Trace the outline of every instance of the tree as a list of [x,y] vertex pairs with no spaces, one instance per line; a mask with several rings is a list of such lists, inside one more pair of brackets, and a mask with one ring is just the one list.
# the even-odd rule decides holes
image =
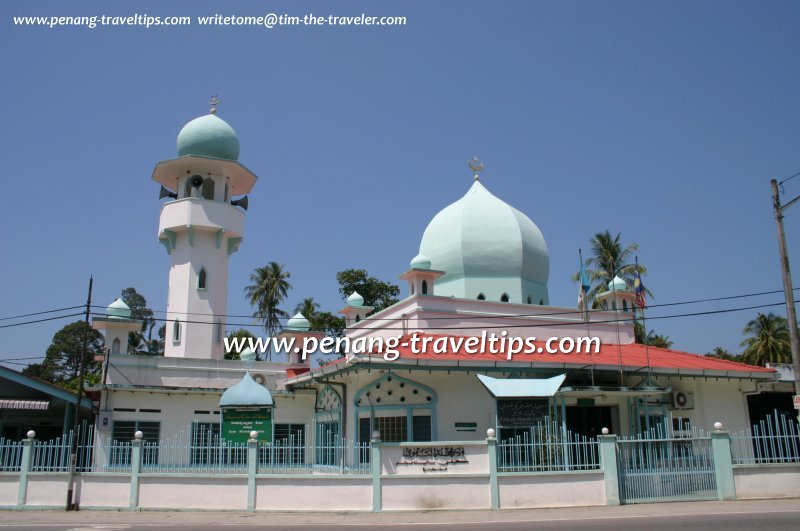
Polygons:
[[104,344],[102,335],[83,321],[77,321],[65,326],[54,335],[51,345],[47,349],[44,361],[39,364],[34,364],[23,370],[23,373],[64,387],[77,389],[77,384],[81,363],[81,356],[85,340],[86,348],[84,358],[87,381],[91,381],[91,376],[95,374],[99,366],[94,360],[95,356],[102,354]]
[[[600,304],[596,297],[599,293],[607,291],[609,282],[616,276],[623,278],[629,286],[633,286],[636,270],[636,264],[632,261],[634,254],[639,248],[638,243],[633,243],[623,248],[621,241],[621,231],[616,236],[612,236],[609,230],[595,234],[590,241],[591,256],[586,259],[587,272],[591,286],[586,298],[593,308],[598,308]],[[642,277],[648,272],[646,267],[639,265],[639,272]],[[580,273],[573,275],[573,280],[579,281]],[[652,297],[652,293],[646,289],[646,293]]]
[[770,313],[765,315],[759,312],[755,318],[747,323],[743,330],[746,337],[740,344],[744,348],[741,359],[748,364],[764,366],[768,363],[792,363],[788,321],[783,317]]
[[335,315],[330,312],[315,312],[309,319],[310,325],[310,329],[314,331],[321,331],[326,333],[327,336],[340,337],[344,334],[344,329],[346,324],[344,319]]
[[657,334],[652,330],[647,334],[645,344],[656,347],[660,348],[669,349],[673,345],[673,341],[666,336],[661,334]]
[[[239,338],[243,339],[252,338],[256,338],[249,330],[243,329],[238,329],[227,335],[229,343],[232,339]],[[224,359],[229,360],[240,360],[240,355],[244,348],[240,349],[234,349],[229,352],[226,350],[224,353]]]
[[159,347],[159,341],[153,342],[152,333],[153,329],[156,325],[156,321],[153,316],[153,312],[148,306],[145,297],[137,292],[134,287],[129,287],[122,290],[121,294],[121,298],[131,310],[131,319],[138,320],[142,320],[142,326],[140,332],[129,332],[128,354],[163,355],[163,344],[159,350],[153,350],[153,347]]
[[284,269],[282,264],[272,261],[265,266],[257,269],[250,276],[251,285],[245,287],[245,293],[251,305],[256,308],[252,316],[262,320],[268,336],[274,336],[282,327],[279,319],[288,317],[288,313],[278,307],[285,299],[291,286],[287,279],[290,277],[290,273]]
[[364,304],[368,306],[373,306],[376,313],[398,302],[398,298],[400,291],[399,287],[393,284],[385,282],[373,277],[369,276],[366,270],[360,269],[348,269],[337,273],[337,280],[340,286],[339,291],[343,298],[345,299],[355,291],[359,293],[364,299]]
[[300,313],[310,321],[312,317],[316,314],[317,310],[320,306],[319,304],[314,301],[313,297],[303,299],[295,308],[295,314]]
[[644,326],[640,320],[634,320],[635,343],[644,344],[661,348],[670,348],[674,342],[664,335],[656,333],[652,330],[646,333]]
[[741,357],[742,356],[730,353],[727,349],[720,347],[716,347],[711,351],[705,354],[708,357],[725,360],[741,362]]

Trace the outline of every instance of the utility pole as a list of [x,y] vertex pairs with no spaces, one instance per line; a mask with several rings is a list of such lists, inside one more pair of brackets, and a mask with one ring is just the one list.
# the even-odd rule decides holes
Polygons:
[[[798,324],[794,301],[794,296],[783,222],[784,211],[797,202],[800,197],[799,195],[782,206],[780,202],[779,189],[779,183],[774,178],[771,183],[774,211],[777,225],[780,260],[782,270],[788,323],[790,334],[790,341],[793,364],[795,392],[795,396],[800,395],[800,340],[798,336]],[[800,410],[797,410],[799,422],[800,420]]]
[[74,407],[74,420],[71,441],[71,452],[66,505],[65,509],[68,511],[73,510],[79,510],[79,505],[73,501],[75,477],[77,462],[77,455],[80,421],[80,412],[84,386],[86,350],[90,325],[89,321],[90,317],[92,293],[93,281],[93,277],[90,275],[88,294],[85,311],[85,327],[82,345],[79,372],[78,389]]

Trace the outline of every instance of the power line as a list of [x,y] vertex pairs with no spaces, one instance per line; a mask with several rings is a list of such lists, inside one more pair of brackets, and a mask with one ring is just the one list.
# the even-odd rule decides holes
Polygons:
[[0,325],[0,329],[8,328],[25,325],[43,322],[56,320],[63,319],[71,317],[83,315],[83,311],[79,313],[71,314],[42,319],[10,324],[6,325]]
[[[484,330],[497,329],[572,326],[585,324],[583,320],[555,323],[534,323],[514,325],[490,326],[459,326],[449,327],[445,326],[435,327],[414,327],[414,331],[423,330]],[[654,320],[720,314],[733,312],[782,306],[784,302],[734,308],[714,310],[651,317],[647,319]],[[618,318],[607,320],[592,321],[587,324],[604,324],[626,322],[632,322],[636,319],[632,317],[622,319]],[[361,330],[368,331],[395,330],[407,331],[409,327],[378,326],[378,327],[361,328]],[[225,323],[226,326],[261,328],[262,324],[234,323]],[[220,325],[217,322],[185,320],[180,323],[187,324]],[[174,319],[158,318],[152,320],[163,322],[174,322]],[[479,316],[466,316],[461,318],[467,320],[475,317],[484,318]],[[366,318],[363,322],[370,322]],[[554,315],[552,314],[539,314],[543,315]]]
[[[665,303],[648,305],[647,309],[684,305],[731,300],[784,293],[783,289],[743,294]],[[154,313],[172,315],[174,318],[152,318],[159,321],[174,321],[176,316],[186,316],[190,315],[212,317],[241,318],[258,318],[257,316],[236,314],[216,314],[201,312],[179,312],[160,310],[150,310]],[[540,317],[546,317],[562,315],[575,315],[581,311],[577,309],[558,312],[519,314],[494,314],[480,316],[484,318]],[[447,320],[464,319],[464,316],[444,316],[440,317],[430,317],[425,320]],[[370,321],[396,321],[398,318],[380,318],[370,317]],[[589,309],[588,313],[605,312],[610,311],[603,309]],[[288,321],[291,317],[278,317],[279,321]],[[236,326],[263,326],[261,325],[249,324]],[[105,306],[93,306],[93,308],[105,309]],[[799,287],[792,291],[799,291]]]
[[74,306],[57,309],[37,312],[25,314],[14,316],[0,318],[0,321],[10,320],[39,315],[69,310],[79,308],[81,308],[85,305],[77,305],[79,306]]

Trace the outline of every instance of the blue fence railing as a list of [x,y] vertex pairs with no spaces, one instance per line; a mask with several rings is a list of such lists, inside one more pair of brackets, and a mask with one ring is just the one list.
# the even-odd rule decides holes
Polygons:
[[557,422],[542,422],[528,428],[521,432],[516,428],[513,436],[503,437],[504,429],[500,428],[501,438],[497,446],[498,472],[541,472],[583,470],[593,470],[601,468],[597,440],[594,438],[572,433]]
[[751,428],[731,434],[731,442],[733,464],[765,464],[800,463],[800,432],[797,420],[775,410],[771,415],[754,424]]

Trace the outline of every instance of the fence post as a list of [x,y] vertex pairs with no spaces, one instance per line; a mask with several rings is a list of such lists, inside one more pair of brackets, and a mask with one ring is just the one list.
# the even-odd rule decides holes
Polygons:
[[373,485],[372,494],[373,512],[377,512],[381,511],[382,505],[381,465],[380,434],[377,430],[372,434],[371,445],[371,456],[370,456]]
[[735,485],[733,471],[730,432],[722,431],[717,430],[711,433],[711,440],[718,497],[719,500],[732,500],[736,499]]
[[17,506],[25,506],[27,499],[28,472],[30,472],[31,468],[33,453],[33,446],[35,435],[35,431],[31,430],[27,432],[27,439],[23,440],[23,446],[21,459]]
[[[250,433],[250,438],[247,443],[248,482],[247,511],[255,511],[256,505],[256,476],[258,464],[258,442],[256,438],[258,434],[256,431]],[[256,437],[253,437],[254,433]]]
[[491,499],[491,508],[495,510],[500,508],[499,499],[498,470],[497,461],[497,444],[496,433],[494,429],[490,428],[487,431],[487,438],[489,466],[489,480]]
[[139,477],[142,467],[143,454],[142,456],[143,434],[141,431],[136,431],[134,435],[134,439],[131,443],[131,479],[129,505],[129,509],[136,509],[139,504]]
[[604,473],[606,500],[607,505],[620,505],[618,468],[616,451],[617,435],[601,435],[597,438],[599,446],[601,461],[603,467]]

